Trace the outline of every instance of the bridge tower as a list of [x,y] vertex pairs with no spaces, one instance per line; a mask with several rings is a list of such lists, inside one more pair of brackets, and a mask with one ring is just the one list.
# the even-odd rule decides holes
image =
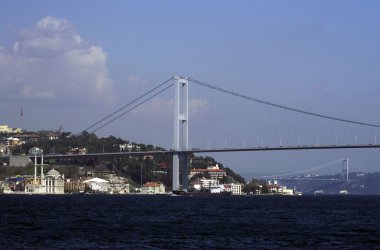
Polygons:
[[[174,87],[175,91],[174,98],[174,132],[173,151],[184,151],[188,150],[188,85],[188,80],[179,76],[174,77]],[[187,191],[188,187],[188,173],[187,154],[181,153],[174,153],[173,156],[173,190],[180,190],[179,175],[179,168],[180,158],[184,163],[182,169],[182,189]]]
[[348,176],[349,172],[348,167],[349,162],[347,157],[346,159],[343,159],[342,162],[342,179],[347,181],[348,183]]

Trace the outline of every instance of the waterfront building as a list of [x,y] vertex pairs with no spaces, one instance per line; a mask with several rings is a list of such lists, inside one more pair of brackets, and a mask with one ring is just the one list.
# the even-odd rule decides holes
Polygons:
[[16,193],[21,194],[19,193],[24,193],[25,185],[25,179],[29,177],[30,176],[17,176],[6,177],[5,180],[0,182],[0,192],[6,193],[9,194]]
[[83,182],[87,184],[87,185],[92,191],[103,192],[108,192],[109,188],[109,181],[102,179],[95,177],[97,178],[93,178],[85,181]]
[[295,191],[293,189],[289,189],[285,186],[283,186],[276,181],[278,180],[274,180],[273,183],[269,179],[268,183],[267,188],[268,186],[269,193],[279,194],[286,195],[295,195]]
[[87,185],[79,180],[75,180],[67,179],[65,183],[64,182],[64,187],[65,193],[80,193],[85,191],[85,185]]
[[225,193],[230,193],[233,195],[241,195],[242,193],[242,185],[238,183],[224,184],[218,184],[220,183],[216,180],[212,180],[212,181],[205,179],[203,179],[203,184],[201,189],[211,190],[210,191],[210,193],[222,193],[227,192]]
[[271,184],[267,185],[269,192],[270,193],[282,193],[283,189],[281,185],[275,184]]
[[213,185],[215,186],[211,186],[207,189],[209,189],[211,194],[214,194],[224,192],[224,185]]
[[44,179],[44,183],[46,188],[46,194],[63,194],[64,192],[64,177],[58,171],[53,168],[52,170],[48,171]]
[[283,185],[282,194],[287,195],[295,195],[296,193],[294,192],[296,191],[292,189],[288,189],[285,185],[284,187]]
[[219,185],[219,181],[214,179],[210,179],[202,178],[200,181],[201,186],[200,184],[201,189],[208,189],[212,186],[217,186]]
[[141,189],[141,193],[144,194],[165,194],[165,187],[162,183],[154,182],[146,182]]
[[51,170],[45,175],[44,176],[43,169],[43,165],[41,165],[41,174],[39,178],[38,179],[35,174],[35,178],[30,178],[26,180],[25,187],[25,193],[30,194],[63,194],[64,192],[64,176],[62,175],[56,170],[54,168]]
[[241,195],[242,193],[242,184],[238,183],[233,183],[229,184],[224,184],[224,190],[227,192],[231,192],[232,195]]

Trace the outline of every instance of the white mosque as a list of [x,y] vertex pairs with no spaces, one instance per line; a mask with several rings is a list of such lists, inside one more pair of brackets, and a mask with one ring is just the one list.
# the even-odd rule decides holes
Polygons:
[[48,171],[46,175],[43,172],[43,163],[41,166],[41,175],[38,179],[37,174],[37,165],[35,165],[35,175],[33,179],[30,179],[26,182],[25,187],[25,193],[28,194],[63,194],[64,192],[64,176],[62,175],[56,170],[54,168],[49,171]]

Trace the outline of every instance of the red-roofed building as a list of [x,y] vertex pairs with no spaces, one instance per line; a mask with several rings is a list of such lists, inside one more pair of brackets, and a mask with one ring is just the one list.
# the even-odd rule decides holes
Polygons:
[[144,194],[165,194],[165,187],[162,183],[154,182],[146,182],[141,189],[141,193]]
[[213,179],[217,180],[221,179],[227,175],[225,170],[219,168],[218,164],[215,166],[210,166],[206,168],[208,169],[191,169],[189,174],[189,178],[193,177],[196,174],[203,174],[207,173],[209,174],[211,179]]

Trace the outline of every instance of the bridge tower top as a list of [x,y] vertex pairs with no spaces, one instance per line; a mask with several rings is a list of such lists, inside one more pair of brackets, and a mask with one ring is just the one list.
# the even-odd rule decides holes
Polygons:
[[178,76],[174,77],[174,86],[175,90],[174,101],[174,133],[173,150],[188,150],[188,91],[188,80],[183,77]]

